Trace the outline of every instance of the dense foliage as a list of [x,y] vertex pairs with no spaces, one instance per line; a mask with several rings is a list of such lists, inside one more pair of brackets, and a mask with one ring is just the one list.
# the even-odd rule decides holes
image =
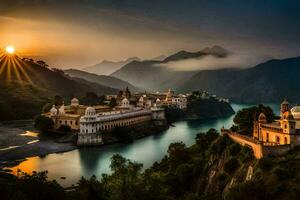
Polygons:
[[163,106],[163,107],[165,110],[165,116],[168,122],[170,123],[183,119],[186,115],[185,111],[181,109],[175,107]]
[[[142,164],[131,161],[119,155],[114,155],[111,159],[111,168],[112,174],[103,174],[100,182],[94,175],[89,179],[82,178],[75,187],[66,191],[55,182],[46,181],[46,173],[35,173],[31,176],[19,173],[18,177],[10,176],[6,174],[1,174],[0,179],[0,190],[1,194],[4,199],[37,199],[41,200],[45,199],[100,200],[141,200],[161,200],[226,199],[232,200],[249,199],[299,199],[300,195],[299,169],[300,161],[300,149],[296,149],[284,156],[269,158],[264,158],[258,161],[253,158],[252,153],[248,148],[239,146],[226,137],[219,137],[217,130],[212,129],[205,133],[201,133],[197,135],[195,144],[188,148],[181,142],[174,143],[169,146],[167,155],[158,163],[154,163],[151,168],[142,171]],[[251,178],[247,179],[250,167],[254,168]]]
[[265,106],[260,104],[260,105],[247,108],[241,110],[236,114],[234,118],[234,122],[237,127],[241,133],[248,135],[252,134],[253,130],[253,122],[254,120],[258,120],[259,115],[263,112],[266,116],[268,122],[273,122],[276,117],[272,110],[269,106]]
[[202,93],[198,91],[194,91],[190,97],[189,95],[186,113],[188,118],[211,118],[227,116],[233,114],[234,114],[234,112],[230,104],[226,102],[222,101],[220,101],[217,99],[212,97],[208,98],[202,98],[201,94]]
[[46,132],[52,129],[54,125],[54,124],[53,120],[47,117],[40,115],[36,117],[34,121],[34,125],[35,127],[43,132]]

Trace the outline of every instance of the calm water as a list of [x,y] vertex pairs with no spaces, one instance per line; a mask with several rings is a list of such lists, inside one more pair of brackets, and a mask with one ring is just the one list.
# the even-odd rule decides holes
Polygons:
[[[102,173],[109,173],[110,158],[115,154],[120,154],[127,158],[144,164],[145,169],[150,166],[155,162],[162,159],[166,153],[170,143],[182,141],[187,145],[191,145],[195,142],[194,140],[197,133],[206,131],[211,128],[219,130],[223,127],[228,128],[231,126],[234,115],[229,117],[210,120],[180,121],[180,122],[174,123],[174,127],[170,127],[167,131],[157,135],[144,138],[135,141],[129,144],[118,144],[100,147],[81,148],[73,151],[59,154],[50,154],[43,158],[37,157],[28,158],[28,160],[13,168],[13,170],[21,169],[23,171],[27,172],[48,170],[50,179],[55,179],[64,186],[69,186],[76,183],[82,176],[87,178],[93,175],[100,177]],[[241,105],[233,104],[232,106],[236,112],[237,111],[250,105]],[[273,105],[269,105],[274,108],[278,113],[278,108]],[[67,177],[64,181],[61,177]]]

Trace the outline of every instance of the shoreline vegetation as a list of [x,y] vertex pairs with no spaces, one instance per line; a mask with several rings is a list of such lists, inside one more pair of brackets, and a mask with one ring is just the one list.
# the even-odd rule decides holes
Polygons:
[[141,163],[131,161],[117,154],[112,157],[110,167],[113,174],[108,174],[96,175],[102,177],[100,181],[94,175],[88,179],[83,178],[71,188],[64,188],[55,181],[47,181],[47,172],[35,172],[31,175],[20,172],[15,176],[4,173],[0,173],[0,186],[1,194],[5,200],[12,196],[16,199],[89,199],[102,199],[106,200],[121,199],[128,199],[163,200],[167,199],[182,200],[210,199],[215,200],[228,199],[232,200],[245,199],[296,199],[300,196],[299,183],[299,173],[297,173],[299,162],[300,149],[298,148],[290,152],[283,156],[279,156],[257,160],[253,156],[251,150],[234,143],[227,136],[220,136],[216,130],[212,129],[205,133],[200,133],[196,136],[194,145],[187,147],[183,142],[170,143],[167,154],[160,162],[156,162],[149,168],[143,171]]
[[[108,145],[120,142],[127,143],[140,138],[156,134],[160,134],[175,122],[182,120],[188,120],[200,118],[213,118],[228,116],[234,113],[234,112],[229,103],[220,102],[215,99],[209,99],[201,100],[198,96],[193,96],[191,102],[186,112],[175,108],[166,108],[166,113],[167,123],[159,126],[152,123],[135,127],[128,128],[120,127],[110,132],[103,135],[105,143],[102,145]],[[36,124],[38,129],[42,132],[48,132],[48,134],[43,133],[38,137],[39,141],[32,144],[21,145],[17,148],[0,151],[0,168],[16,166],[27,158],[37,156],[45,156],[54,153],[61,153],[71,151],[77,149],[76,142],[76,134],[69,132],[67,128],[65,134],[60,134],[50,133],[48,131],[51,127],[51,121],[37,117],[38,121],[43,123],[41,124]],[[207,108],[211,108],[211,112],[204,110]],[[7,145],[6,147],[13,146],[16,144],[12,143],[11,145]],[[202,104],[205,106],[198,106],[198,104]],[[201,113],[206,113],[201,117]]]

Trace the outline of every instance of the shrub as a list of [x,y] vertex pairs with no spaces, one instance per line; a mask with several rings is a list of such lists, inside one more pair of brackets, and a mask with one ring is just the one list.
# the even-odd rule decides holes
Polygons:
[[240,153],[241,149],[241,146],[239,144],[235,143],[233,144],[229,147],[229,151],[231,156],[235,156]]
[[230,190],[225,197],[226,200],[239,200],[244,199],[242,200],[266,199],[270,199],[263,184],[263,183],[251,181],[245,183],[239,184],[235,186],[231,189]]
[[284,180],[289,178],[290,176],[290,175],[287,169],[281,168],[282,167],[277,167],[272,171],[274,171],[274,175],[275,173],[276,175],[280,180]]
[[61,125],[59,129],[58,128],[59,131],[68,133],[71,132],[71,127],[67,125]]
[[53,128],[54,122],[50,118],[40,115],[36,117],[34,121],[34,125],[35,127],[43,132],[50,130]]
[[260,159],[258,163],[258,167],[264,171],[268,171],[271,170],[272,166],[273,166],[273,162],[271,158],[265,157],[267,158],[264,158]]
[[219,182],[223,182],[227,180],[228,176],[226,174],[222,173],[220,174],[219,174],[217,178]]
[[239,163],[237,159],[233,158],[230,159],[230,160],[225,163],[224,167],[224,171],[228,173],[229,174],[231,174],[235,172],[239,165]]

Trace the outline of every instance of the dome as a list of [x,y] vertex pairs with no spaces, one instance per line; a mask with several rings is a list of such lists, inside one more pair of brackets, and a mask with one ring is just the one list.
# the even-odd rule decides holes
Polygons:
[[158,98],[157,97],[156,102],[160,102],[160,99]]
[[289,104],[289,103],[286,99],[280,104]]
[[127,98],[125,98],[122,100],[122,105],[123,103],[126,104],[128,103],[129,105],[129,102]]
[[79,100],[78,99],[74,97],[71,101],[72,102],[79,102]]
[[73,98],[71,101],[71,105],[79,105],[79,100],[77,98]]
[[92,116],[96,115],[96,111],[95,108],[91,107],[87,107],[85,112],[85,116]]
[[292,114],[294,118],[300,118],[300,106],[296,105],[298,106],[293,107],[291,110],[291,114]]
[[142,95],[139,99],[139,102],[143,102],[144,100],[143,96]]
[[266,119],[266,117],[264,113],[262,113],[259,115],[259,119]]
[[64,103],[59,109],[59,113],[60,115],[64,115],[65,113],[65,108]]
[[259,122],[262,123],[266,123],[267,121],[266,117],[264,113],[261,113],[259,116]]
[[50,110],[51,117],[52,116],[58,115],[57,114],[57,110],[54,104]]

